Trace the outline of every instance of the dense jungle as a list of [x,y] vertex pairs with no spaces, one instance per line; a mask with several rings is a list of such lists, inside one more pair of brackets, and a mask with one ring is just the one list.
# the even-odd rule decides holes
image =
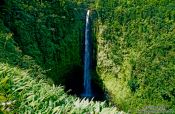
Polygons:
[[[80,0],[1,0],[0,5],[0,114],[34,114],[32,113],[41,114],[122,114],[129,113],[133,114],[140,113],[175,113],[175,0]],[[92,57],[91,76],[92,86],[94,93],[97,93],[97,97],[91,99],[86,97],[82,98],[81,94],[83,90],[83,84],[84,52],[85,42],[84,38],[85,34],[86,16],[87,10],[90,10],[90,29]]]

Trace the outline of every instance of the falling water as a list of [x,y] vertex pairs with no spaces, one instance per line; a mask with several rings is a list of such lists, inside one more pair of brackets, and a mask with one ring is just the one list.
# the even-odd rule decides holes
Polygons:
[[90,25],[89,18],[90,10],[88,10],[87,13],[86,17],[86,21],[85,36],[85,47],[84,62],[84,84],[83,82],[84,86],[84,88],[83,95],[81,96],[88,97],[92,97],[91,82],[90,66],[90,60],[91,62],[90,56],[91,58],[90,50],[91,52],[90,47],[90,33],[89,35],[90,29]]

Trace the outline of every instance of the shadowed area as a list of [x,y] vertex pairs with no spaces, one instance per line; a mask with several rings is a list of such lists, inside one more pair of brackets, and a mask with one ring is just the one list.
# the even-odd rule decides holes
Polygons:
[[[65,80],[65,91],[68,91],[69,94],[75,95],[84,98],[81,96],[83,92],[83,68],[79,66],[76,66],[72,68],[70,72],[67,73],[65,77],[68,77]],[[92,72],[92,78],[93,76],[92,83],[92,89],[93,97],[86,97],[92,99],[93,98],[95,100],[103,100],[107,99],[104,97],[106,97],[104,93],[104,85],[103,85],[101,80],[99,78],[96,72],[94,72],[96,71]]]

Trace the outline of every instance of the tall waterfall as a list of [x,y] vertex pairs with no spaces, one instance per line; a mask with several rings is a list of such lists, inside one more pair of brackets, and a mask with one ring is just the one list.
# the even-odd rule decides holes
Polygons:
[[86,21],[85,36],[85,47],[84,62],[84,81],[83,86],[84,84],[83,96],[86,97],[92,97],[92,92],[91,83],[91,79],[90,68],[91,64],[90,66],[91,60],[91,56],[90,41],[90,25],[89,18],[90,10],[88,10],[86,16]]

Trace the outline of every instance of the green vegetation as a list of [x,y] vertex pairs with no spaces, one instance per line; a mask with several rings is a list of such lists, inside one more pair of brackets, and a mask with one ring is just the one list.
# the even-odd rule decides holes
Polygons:
[[16,45],[15,47],[14,37],[13,33],[6,27],[4,25],[2,20],[0,20],[0,77],[0,113],[8,114],[9,113],[16,113],[20,114],[27,113],[57,114],[75,114],[92,113],[96,114],[100,113],[102,114],[109,113],[114,114],[118,113],[117,108],[115,107],[111,107],[109,108],[105,102],[90,101],[86,99],[80,99],[74,96],[70,96],[66,94],[61,86],[55,86],[51,80],[48,80],[45,74],[47,74],[47,71],[38,66],[33,58],[29,56],[24,54]]
[[[72,114],[93,113],[111,113],[113,114],[118,112],[116,108],[115,107],[111,108],[107,108],[105,102],[95,102],[84,99],[82,100],[79,99],[71,96],[68,96],[64,91],[62,87],[55,87],[55,85],[50,85],[46,80],[42,79],[35,79],[37,78],[33,76],[32,70],[34,69],[23,70],[19,68],[15,67],[11,67],[11,66],[5,63],[0,63],[0,77],[1,81],[0,90],[1,90],[0,97],[0,101],[2,105],[0,106],[1,110],[5,113],[17,113],[21,114],[26,113],[32,113],[53,114],[57,114],[55,113],[63,114],[68,113]],[[43,77],[41,73],[36,77]]]
[[109,94],[111,101],[123,111],[135,113],[143,110],[150,106],[154,106],[165,112],[173,113],[175,109],[175,0],[169,0],[98,0],[91,2],[84,0],[4,0],[5,2],[0,4],[0,113],[59,113],[63,114],[68,113],[72,114],[95,113],[101,113],[108,114],[119,113],[115,107],[108,107],[105,102],[98,102],[85,100],[81,100],[77,97],[68,95],[64,91],[64,87],[56,85],[64,85],[72,69],[76,67],[82,68],[82,53],[85,16],[87,7],[94,10],[92,30],[93,32],[95,49],[94,60],[97,60],[97,74],[101,79],[92,78],[98,80],[102,80],[106,90]]
[[103,0],[96,2],[96,6],[98,17],[94,23],[94,33],[96,37],[97,41],[97,70],[99,75],[102,79],[111,97],[112,101],[116,103],[118,106],[126,111],[130,110],[132,112],[140,110],[147,106],[165,106],[167,110],[175,110],[175,42],[175,0],[148,0],[144,1],[140,0],[109,0],[111,1]]
[[84,11],[85,5],[81,4],[82,2],[64,0],[48,1],[37,1],[33,0],[29,1],[19,0],[6,0],[2,6],[3,10],[1,10],[0,18],[0,113],[17,113],[21,114],[25,113],[60,114],[65,114],[69,113],[72,114],[95,113],[93,114],[102,113],[118,113],[117,107],[108,107],[107,103],[104,102],[90,101],[86,99],[80,99],[74,96],[67,95],[64,91],[64,87],[57,86],[53,83],[60,84],[64,84],[65,79],[64,74],[68,72],[73,66],[82,66],[81,59],[81,50],[82,42]]
[[82,20],[86,10],[81,10],[86,7],[80,2],[64,0],[47,1],[45,0],[41,1],[29,0],[31,1],[19,0],[7,0],[5,6],[3,13],[3,19],[6,26],[13,32],[15,41],[16,41],[18,47],[22,50],[24,54],[28,55],[34,58],[35,60],[43,69],[48,70],[47,74],[51,79],[60,84],[65,82],[65,75],[72,67],[77,66],[82,66],[81,57],[81,52],[83,28],[84,24]]

